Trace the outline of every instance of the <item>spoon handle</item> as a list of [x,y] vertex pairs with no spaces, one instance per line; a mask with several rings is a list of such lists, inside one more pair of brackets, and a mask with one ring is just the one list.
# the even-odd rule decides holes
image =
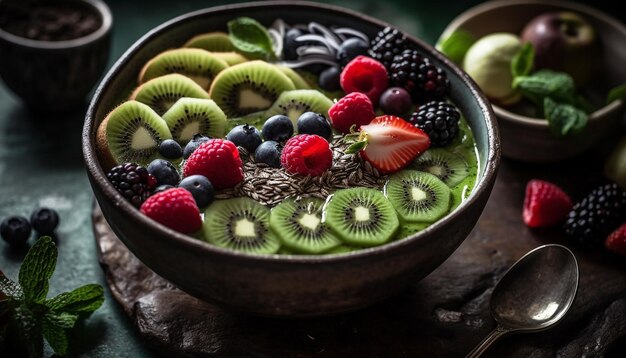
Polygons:
[[488,335],[484,338],[482,342],[473,349],[465,358],[477,358],[483,353],[498,339],[504,335],[509,332],[508,330],[499,325]]

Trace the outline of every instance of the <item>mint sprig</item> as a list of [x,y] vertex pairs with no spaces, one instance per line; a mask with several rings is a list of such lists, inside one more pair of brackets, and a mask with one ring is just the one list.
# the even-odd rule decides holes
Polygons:
[[248,57],[256,59],[269,60],[276,60],[276,56],[273,49],[271,38],[266,28],[254,19],[247,17],[240,17],[228,22],[229,38],[236,49],[244,54]]
[[0,331],[9,349],[18,356],[33,357],[41,357],[43,353],[43,339],[45,338],[57,355],[66,355],[69,347],[68,332],[74,327],[77,320],[90,314],[99,308],[104,301],[103,287],[94,283],[80,287],[70,292],[63,293],[51,299],[46,299],[49,286],[49,281],[55,269],[58,255],[56,246],[50,237],[41,237],[28,252],[20,269],[17,283],[9,279],[0,270]]
[[534,63],[535,50],[531,43],[525,43],[512,59],[511,64],[511,72],[514,78],[521,76],[526,76],[530,74],[532,70]]
[[552,132],[559,136],[564,136],[581,132],[586,126],[588,119],[587,114],[583,111],[570,104],[556,102],[549,97],[544,98],[544,113]]

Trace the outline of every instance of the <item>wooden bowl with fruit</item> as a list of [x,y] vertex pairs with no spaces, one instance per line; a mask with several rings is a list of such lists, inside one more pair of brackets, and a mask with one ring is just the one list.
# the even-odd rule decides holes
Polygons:
[[626,38],[626,28],[621,22],[593,8],[572,2],[533,0],[505,0],[484,3],[468,10],[451,22],[441,35],[437,47],[463,68],[476,82],[492,103],[500,126],[503,155],[513,159],[532,162],[557,161],[575,156],[589,149],[604,138],[617,126],[623,117],[626,76],[626,54],[622,45]]
[[158,274],[192,295],[247,313],[283,317],[322,315],[364,307],[397,293],[437,268],[470,233],[488,200],[499,162],[499,139],[492,108],[468,76],[431,47],[379,21],[348,10],[314,3],[263,2],[212,8],[184,15],[157,27],[137,42],[118,60],[97,89],[87,114],[83,135],[84,155],[95,196],[112,229],[137,257]]

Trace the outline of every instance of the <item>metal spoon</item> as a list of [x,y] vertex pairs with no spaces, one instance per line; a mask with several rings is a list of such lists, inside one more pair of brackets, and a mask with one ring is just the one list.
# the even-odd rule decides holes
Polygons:
[[465,358],[475,358],[482,354],[491,344],[504,335],[509,333],[542,331],[549,328],[555,324],[566,314],[573,302],[578,288],[579,272],[577,261],[573,253],[563,245],[550,244],[541,246],[527,253],[512,266],[499,281],[494,288],[490,302],[490,311],[498,325],[478,346],[468,354]]

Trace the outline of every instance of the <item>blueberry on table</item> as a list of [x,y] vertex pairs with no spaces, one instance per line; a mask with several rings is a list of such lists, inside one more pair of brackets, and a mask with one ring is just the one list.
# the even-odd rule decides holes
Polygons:
[[290,118],[284,115],[275,115],[266,120],[262,128],[262,133],[265,140],[281,142],[285,141],[290,138],[293,134],[294,130],[293,124]]
[[40,235],[52,235],[59,223],[59,218],[58,214],[54,209],[43,207],[35,210],[32,214],[30,219],[30,223],[33,229]]
[[0,225],[0,234],[5,241],[9,244],[13,246],[17,246],[24,245],[30,237],[31,233],[31,225],[27,219],[21,216],[12,216],[4,219]]
[[177,159],[183,157],[183,149],[179,143],[172,139],[163,140],[159,146],[159,152],[164,158],[169,159]]
[[313,134],[318,135],[324,138],[328,141],[330,141],[332,136],[332,130],[330,124],[324,115],[319,113],[311,112],[305,112],[298,118],[297,123],[298,134]]
[[337,91],[341,89],[340,84],[340,74],[341,72],[338,66],[331,66],[320,73],[318,83],[320,87],[324,90],[329,91]]
[[213,202],[214,198],[214,190],[213,186],[209,180],[205,176],[199,175],[193,175],[186,177],[180,182],[179,187],[185,189],[191,193],[199,209],[204,208],[208,206]]
[[235,127],[227,134],[226,139],[232,142],[237,146],[245,148],[249,153],[253,153],[256,149],[262,142],[261,134],[257,128],[248,124],[243,124]]
[[264,163],[272,167],[276,168],[280,168],[281,164],[280,160],[282,149],[281,145],[275,141],[265,141],[256,149],[255,154],[255,161],[258,163]]
[[203,143],[208,141],[212,138],[200,134],[196,134],[186,145],[183,151],[183,157],[184,159],[188,159],[191,154]]
[[180,176],[176,168],[173,164],[166,160],[160,159],[154,159],[149,165],[147,169],[149,173],[155,177],[157,181],[157,185],[169,185],[176,186],[180,181]]

